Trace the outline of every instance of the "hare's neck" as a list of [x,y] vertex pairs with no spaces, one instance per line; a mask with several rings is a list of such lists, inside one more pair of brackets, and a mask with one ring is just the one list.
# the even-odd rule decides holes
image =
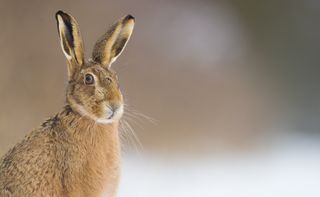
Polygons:
[[88,117],[80,115],[80,114],[76,112],[68,105],[64,107],[64,109],[57,116],[61,121],[63,125],[67,132],[71,133],[72,136],[76,138],[83,139],[81,138],[93,141],[97,140],[102,137],[107,139],[112,140],[118,141],[118,122],[116,121],[109,124],[104,124],[98,123]]
[[75,112],[67,105],[60,114],[61,123],[63,124],[64,132],[68,132],[72,140],[76,144],[80,145],[80,147],[77,147],[83,149],[83,154],[90,154],[94,153],[95,156],[102,157],[106,156],[115,158],[113,160],[117,163],[118,159],[117,159],[120,153],[120,143],[118,131],[118,122],[114,122],[109,124],[99,124],[89,118],[82,116]]
[[[76,150],[72,155],[74,164],[75,163],[81,168],[76,177],[75,182],[79,181],[78,176],[86,178],[88,185],[84,186],[90,188],[87,190],[98,191],[106,190],[105,186],[107,181],[109,184],[117,182],[118,172],[119,174],[120,154],[120,146],[118,132],[118,121],[110,124],[98,124],[91,119],[80,115],[72,110],[69,106],[66,106],[63,111],[56,116],[60,116],[61,122],[63,124],[64,132],[68,132],[71,139],[71,146],[77,146],[70,149]],[[93,173],[98,172],[100,173]]]

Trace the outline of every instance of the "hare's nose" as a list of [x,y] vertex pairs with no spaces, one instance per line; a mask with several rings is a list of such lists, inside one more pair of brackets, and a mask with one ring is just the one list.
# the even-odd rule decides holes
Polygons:
[[118,108],[117,105],[113,104],[110,104],[110,107],[111,111],[115,112],[117,109]]
[[111,105],[112,110],[115,114],[116,113],[122,110],[120,109],[122,108],[121,105],[115,104],[113,105]]
[[114,104],[110,104],[108,107],[109,115],[108,119],[112,119],[118,112],[121,107],[121,106]]
[[122,115],[124,110],[123,107],[123,105],[121,104],[111,104],[110,107],[112,110],[112,114],[110,118],[110,119],[113,118],[117,119],[121,118]]

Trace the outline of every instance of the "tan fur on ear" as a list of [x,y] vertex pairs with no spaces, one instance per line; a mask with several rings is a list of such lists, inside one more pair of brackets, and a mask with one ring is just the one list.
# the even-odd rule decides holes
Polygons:
[[96,43],[93,50],[92,57],[93,61],[94,61],[101,64],[106,66],[110,66],[117,58],[121,53],[122,52],[131,36],[134,26],[134,19],[135,18],[130,15],[126,15],[128,16],[124,17],[111,27]]
[[60,43],[63,51],[65,55],[69,62],[69,68],[68,66],[69,76],[71,76],[74,71],[75,67],[78,65],[82,65],[84,62],[84,57],[83,42],[81,37],[79,25],[78,24],[74,17],[59,10],[56,14],[57,25],[60,39]]

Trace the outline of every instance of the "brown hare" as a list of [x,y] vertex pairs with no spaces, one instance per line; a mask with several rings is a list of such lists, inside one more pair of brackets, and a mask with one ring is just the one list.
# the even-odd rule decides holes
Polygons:
[[40,127],[29,133],[21,142],[16,145],[0,159],[0,197],[20,197],[24,196],[33,197],[43,196],[64,197],[74,196],[78,197],[115,196],[119,177],[120,148],[118,132],[118,124],[123,112],[123,98],[119,88],[117,74],[109,68],[121,53],[126,45],[132,33],[134,26],[134,18],[130,15],[126,16],[113,25],[95,44],[91,58],[85,62],[82,40],[79,27],[75,19],[62,11],[57,11],[56,17],[61,45],[63,51],[67,59],[68,69],[68,82],[65,107],[57,114],[43,123]]

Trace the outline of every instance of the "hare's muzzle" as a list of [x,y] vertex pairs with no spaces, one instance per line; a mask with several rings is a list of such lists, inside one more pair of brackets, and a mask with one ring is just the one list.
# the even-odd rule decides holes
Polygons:
[[112,119],[116,120],[120,119],[123,113],[123,105],[108,105],[107,108],[107,119],[112,120]]

